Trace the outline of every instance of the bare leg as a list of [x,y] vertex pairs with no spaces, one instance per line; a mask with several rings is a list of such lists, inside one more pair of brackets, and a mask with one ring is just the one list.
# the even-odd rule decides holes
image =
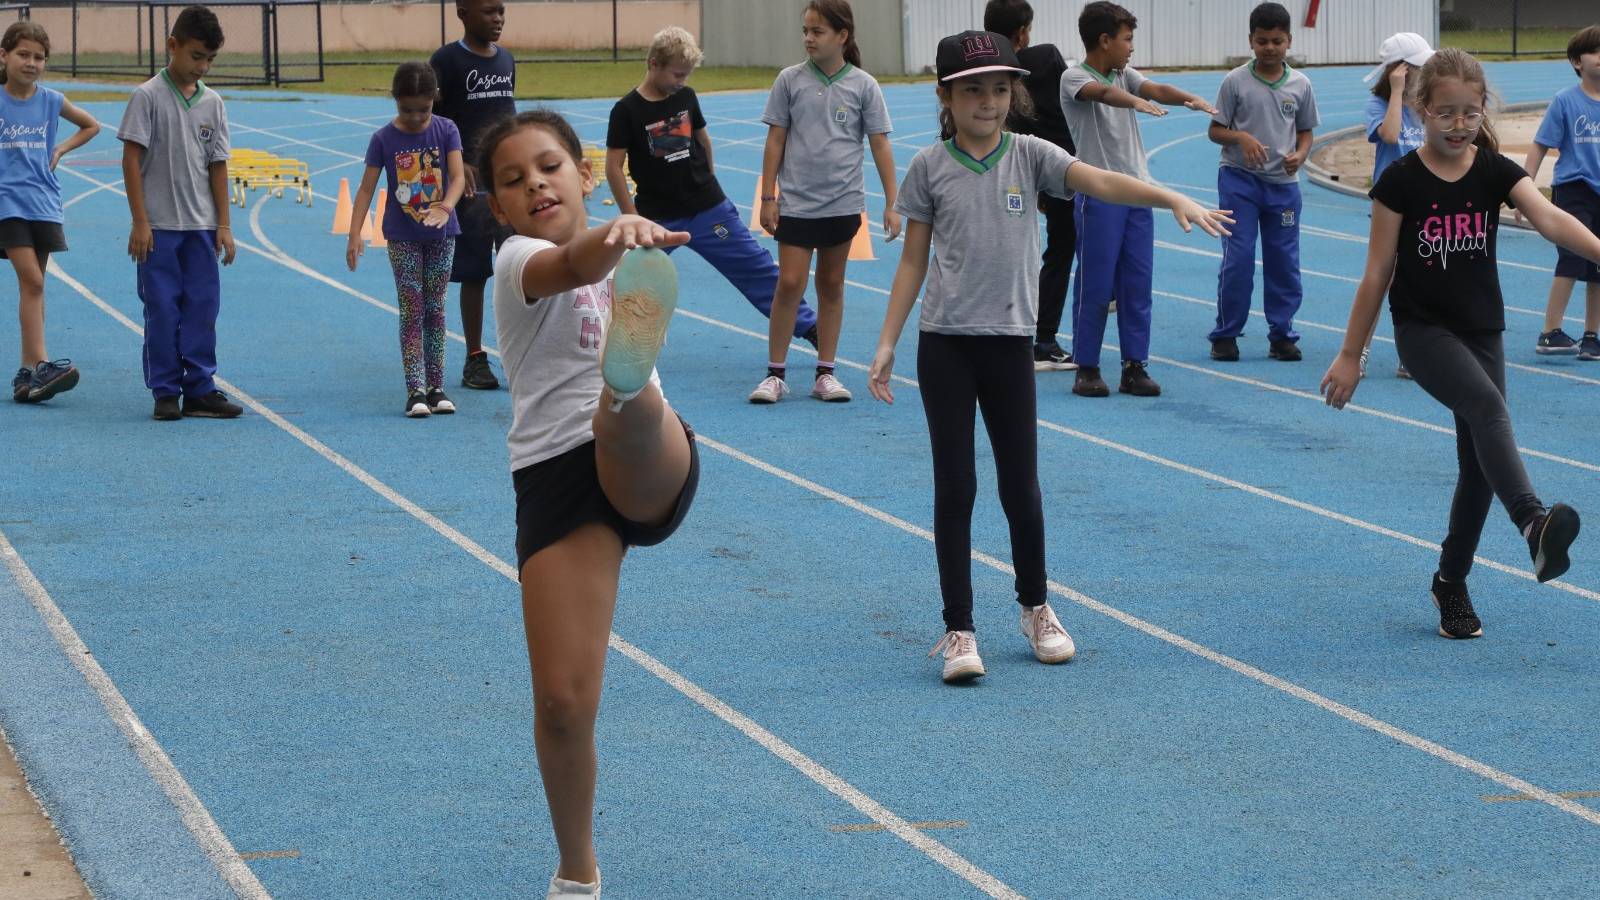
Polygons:
[[44,275],[39,259],[32,247],[15,247],[7,249],[7,254],[16,272],[19,288],[19,316],[21,340],[21,360],[23,365],[30,368],[47,359],[44,326]]
[[820,361],[831,362],[835,360],[841,332],[844,307],[844,282],[850,244],[846,242],[834,247],[817,250],[815,287],[817,296],[818,357]]
[[[805,248],[779,243],[779,279],[773,300],[769,322],[769,362],[786,362],[789,343],[792,339],[798,307],[808,281],[812,250]],[[822,328],[819,315],[819,336]]]
[[1543,331],[1549,332],[1561,327],[1575,284],[1575,278],[1553,277],[1547,301]]
[[1600,282],[1588,282],[1586,288],[1585,332],[1600,332]]
[[530,557],[522,567],[521,578],[525,629],[533,682],[535,739],[540,771],[560,854],[557,877],[586,884],[597,880],[598,870],[593,843],[593,815],[597,768],[594,733],[601,693],[607,644],[614,613],[623,546],[615,531],[601,523],[588,523]]
[[612,400],[610,388],[604,389],[592,424],[599,481],[607,499],[625,519],[644,524],[662,524],[671,517],[687,480],[690,466],[690,447],[681,422],[666,403],[659,389],[651,384],[615,412],[610,409]]
[[482,349],[482,337],[484,314],[485,281],[462,282],[460,288],[460,309],[463,335],[468,353],[476,353]]

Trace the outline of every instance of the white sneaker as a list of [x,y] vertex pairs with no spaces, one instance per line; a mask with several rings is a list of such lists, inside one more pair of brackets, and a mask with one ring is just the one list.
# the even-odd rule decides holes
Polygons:
[[1069,661],[1075,654],[1075,646],[1072,640],[1047,602],[1037,607],[1021,609],[1020,630],[1028,640],[1038,660],[1043,663],[1054,664]]
[[942,678],[945,683],[960,683],[984,676],[986,672],[978,652],[974,633],[970,631],[948,631],[927,655],[931,657],[942,651],[945,658],[942,674]]
[[784,379],[773,375],[767,375],[747,398],[749,402],[755,404],[775,404],[787,394],[788,389]]
[[851,392],[831,373],[826,373],[817,377],[811,393],[811,397],[829,402],[849,402],[852,398]]
[[597,881],[592,883],[583,883],[552,877],[545,900],[558,900],[558,898],[599,898],[601,894],[601,885],[599,873],[597,869]]

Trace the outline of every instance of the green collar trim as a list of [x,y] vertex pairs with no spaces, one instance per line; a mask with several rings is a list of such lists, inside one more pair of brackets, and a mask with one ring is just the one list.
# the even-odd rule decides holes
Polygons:
[[162,77],[186,109],[190,109],[199,102],[206,89],[202,81],[197,80],[195,93],[192,97],[186,98],[170,76],[166,68],[162,68],[161,73]]
[[845,62],[839,70],[831,77],[827,75],[812,61],[808,59],[806,65],[825,86],[830,86],[838,81],[851,71],[852,67],[851,63]]
[[959,163],[977,174],[985,174],[996,166],[1011,147],[1013,135],[1009,132],[1002,132],[1001,140],[995,149],[983,159],[977,159],[956,145],[953,137],[945,141],[945,146],[950,155]]
[[1105,84],[1114,84],[1114,77],[1108,73],[1103,73],[1096,69],[1085,61],[1080,63],[1081,68],[1091,73],[1100,81]]
[[1250,64],[1250,70],[1253,77],[1270,88],[1276,90],[1285,84],[1292,74],[1293,70],[1287,62],[1283,63],[1283,71],[1280,77],[1275,81],[1269,81],[1256,71],[1256,65],[1254,59]]

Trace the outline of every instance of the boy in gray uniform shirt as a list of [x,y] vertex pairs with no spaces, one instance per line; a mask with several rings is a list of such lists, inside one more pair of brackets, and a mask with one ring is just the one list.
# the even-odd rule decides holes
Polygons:
[[[1119,392],[1142,396],[1159,396],[1161,387],[1146,372],[1150,338],[1153,277],[1153,217],[1149,209],[1129,207],[1084,196],[1076,205],[1078,271],[1072,291],[1073,355],[1079,366],[1072,392],[1086,397],[1107,397],[1110,391],[1100,373],[1100,354],[1111,301],[1116,301],[1123,366]],[[1085,61],[1063,73],[1061,80],[1061,105],[1080,158],[1091,166],[1150,181],[1136,114],[1166,115],[1159,102],[1216,113],[1205,100],[1175,87],[1152,82],[1127,65],[1132,53],[1136,18],[1125,9],[1111,2],[1092,2],[1082,10],[1078,28],[1086,49]]]
[[1219,276],[1217,325],[1210,335],[1212,360],[1238,361],[1238,342],[1249,316],[1255,264],[1255,236],[1259,224],[1264,272],[1264,309],[1269,325],[1269,356],[1286,362],[1302,359],[1292,321],[1303,299],[1299,261],[1299,228],[1302,205],[1297,173],[1308,153],[1319,118],[1310,80],[1284,61],[1291,44],[1289,11],[1276,2],[1257,5],[1250,15],[1250,42],[1256,59],[1229,72],[1220,86],[1216,113],[1209,128],[1209,139],[1223,146],[1218,177],[1219,206],[1231,210],[1238,224],[1224,244]]
[[124,142],[123,171],[132,221],[128,252],[137,264],[138,292],[144,306],[144,374],[155,401],[153,418],[165,421],[181,417],[234,418],[243,411],[216,388],[216,320],[220,306],[219,256],[230,265],[236,253],[229,223],[230,197],[227,181],[228,125],[222,100],[201,82],[223,43],[223,33],[214,12],[194,5],[182,10],[167,41],[168,66],[132,93],[117,136]]

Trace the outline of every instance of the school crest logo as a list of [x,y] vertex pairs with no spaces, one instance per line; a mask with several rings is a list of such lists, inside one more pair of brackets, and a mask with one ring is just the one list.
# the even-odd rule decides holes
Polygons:
[[727,239],[730,233],[728,228],[724,225],[719,223],[714,226],[713,229],[714,234],[720,239]]
[[835,122],[842,125],[847,123],[848,113],[846,106],[840,103],[834,111],[833,118]]
[[1025,211],[1023,196],[1020,186],[1016,185],[1009,185],[1006,190],[1006,212],[1013,217],[1021,217]]
[[1295,227],[1296,219],[1295,212],[1291,207],[1283,210],[1281,217],[1282,228],[1291,228]]
[[1285,98],[1280,102],[1280,109],[1284,116],[1289,117],[1294,116],[1297,110],[1297,104],[1293,99]]
[[209,125],[200,125],[198,128],[198,136],[200,141],[204,143],[210,142],[214,133],[213,128]]

